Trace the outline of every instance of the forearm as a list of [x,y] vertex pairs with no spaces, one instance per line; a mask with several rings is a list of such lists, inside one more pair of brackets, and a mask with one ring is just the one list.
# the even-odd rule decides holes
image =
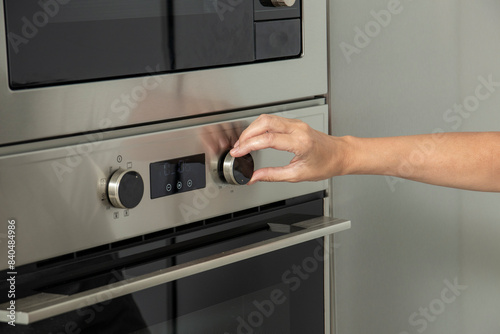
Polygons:
[[261,181],[276,182],[280,181],[292,182],[313,181],[346,174],[383,175],[399,177],[436,185],[472,190],[500,192],[500,132],[462,133],[450,133],[380,138],[334,137],[314,130],[301,121],[270,115],[262,115],[244,130],[231,152],[232,156],[239,157],[254,151],[270,148],[294,153],[294,157],[288,165],[280,167],[262,168],[254,172],[252,179],[249,184]]
[[343,137],[346,159],[342,174],[388,175],[438,185],[464,189],[486,191],[500,191],[500,132],[490,132],[488,133],[452,133],[380,138],[369,138]]

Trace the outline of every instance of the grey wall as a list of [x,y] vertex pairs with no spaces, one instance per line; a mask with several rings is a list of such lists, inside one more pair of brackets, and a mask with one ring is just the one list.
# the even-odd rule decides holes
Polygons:
[[[336,216],[353,220],[352,230],[336,235],[335,269],[337,330],[339,334],[367,334],[462,333],[487,334],[500,333],[500,195],[455,190],[376,176],[345,176],[334,179],[334,211]],[[406,0],[330,0],[330,25],[332,130],[335,135],[350,135],[374,137],[449,131],[475,131],[500,130],[500,1]],[[483,84],[479,77],[499,83],[489,89],[482,87],[477,96],[476,87]],[[461,113],[454,111],[453,106],[467,104]],[[461,287],[449,288],[457,283]]]

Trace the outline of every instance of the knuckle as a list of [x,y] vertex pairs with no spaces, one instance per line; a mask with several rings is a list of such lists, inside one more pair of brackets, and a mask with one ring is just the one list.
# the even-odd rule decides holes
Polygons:
[[311,129],[309,125],[307,123],[300,121],[299,120],[296,126],[300,131],[305,133],[309,133]]
[[314,141],[312,137],[308,134],[301,133],[301,134],[297,136],[298,141],[300,142],[302,146],[309,150],[310,149],[314,146]]
[[314,141],[312,137],[308,135],[306,136],[304,136],[303,140],[306,146],[311,147],[314,145]]
[[272,116],[267,114],[261,114],[257,119],[257,121],[264,124],[265,125],[269,125],[272,121]]

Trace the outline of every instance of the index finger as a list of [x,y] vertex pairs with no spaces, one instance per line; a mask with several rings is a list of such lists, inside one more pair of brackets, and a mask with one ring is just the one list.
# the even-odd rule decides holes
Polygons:
[[253,137],[261,135],[267,132],[280,133],[290,133],[291,129],[290,124],[296,120],[289,119],[274,115],[263,114],[258,117],[255,121],[251,123],[249,127],[243,131],[239,138],[240,143],[245,141]]

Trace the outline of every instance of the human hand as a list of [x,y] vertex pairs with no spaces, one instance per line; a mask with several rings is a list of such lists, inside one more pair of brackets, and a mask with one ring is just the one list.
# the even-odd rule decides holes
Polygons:
[[261,115],[241,134],[230,153],[233,157],[241,157],[253,151],[270,148],[293,153],[294,157],[287,166],[264,168],[255,171],[249,185],[258,181],[277,182],[294,182],[323,180],[333,176],[342,174],[343,163],[341,152],[342,140],[315,130],[302,121],[294,119],[288,119],[273,115]]

